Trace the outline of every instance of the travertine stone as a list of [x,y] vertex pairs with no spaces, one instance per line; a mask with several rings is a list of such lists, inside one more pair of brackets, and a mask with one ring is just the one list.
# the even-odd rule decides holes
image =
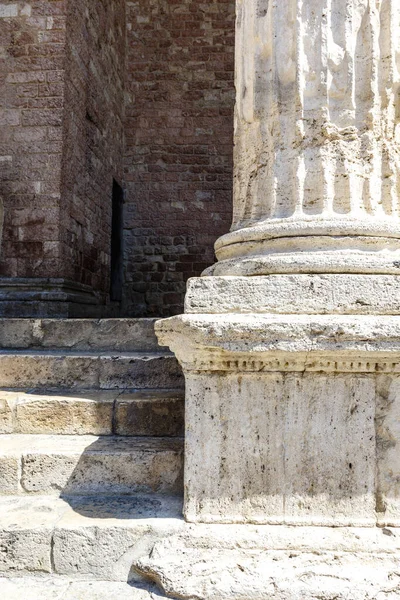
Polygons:
[[69,500],[71,506],[66,510],[56,526],[53,539],[53,559],[55,572],[65,576],[90,576],[96,579],[127,581],[138,579],[132,567],[133,561],[145,553],[154,540],[178,531],[183,525],[181,518],[181,499],[158,496],[153,493],[150,497],[137,495],[133,497],[115,496],[111,497],[73,498]]
[[400,178],[398,138],[397,89],[400,78],[398,66],[399,7],[397,0],[380,3],[364,0],[348,6],[339,1],[318,0],[282,2],[251,0],[237,0],[235,150],[234,216],[231,232],[216,242],[218,263],[206,272],[218,275],[261,275],[269,273],[398,273],[400,264],[399,185]]
[[135,493],[147,493],[156,492],[173,494],[182,492],[182,465],[183,459],[182,444],[180,440],[161,438],[156,439],[148,438],[132,439],[112,436],[100,437],[83,435],[77,436],[29,435],[29,441],[25,435],[7,435],[0,438],[0,467],[3,472],[3,493],[44,493],[48,494]]
[[77,351],[102,351],[111,350],[115,352],[156,351],[161,351],[154,333],[154,319],[141,319],[0,319],[0,347],[20,349],[58,349],[62,348]]
[[93,388],[106,390],[110,389],[155,388],[159,387],[168,388],[177,388],[183,386],[183,377],[177,361],[171,354],[154,352],[145,353],[141,352],[123,353],[92,353],[65,351],[30,351],[2,350],[0,354],[0,387],[17,389],[26,388],[54,388],[72,390]]
[[260,375],[240,372],[224,374],[187,374],[187,413],[190,428],[185,447],[186,489],[185,516],[189,521],[238,523],[242,522],[329,525],[375,525],[374,379],[344,375],[329,376],[272,373]]
[[376,423],[377,445],[377,502],[378,522],[382,525],[389,525],[400,526],[400,459],[399,455],[400,433],[400,378],[398,374],[385,374],[377,377],[376,394]]
[[0,548],[8,550],[0,552],[0,571],[8,575],[36,573],[40,575],[46,572],[73,578],[82,578],[86,576],[92,579],[128,582],[136,578],[131,566],[135,558],[146,552],[148,547],[159,537],[179,531],[183,524],[181,517],[181,499],[164,495],[104,496],[97,494],[93,496],[76,496],[63,499],[55,496],[28,495],[22,496],[0,496]]
[[0,451],[0,494],[16,494],[19,490],[20,462],[18,457],[14,455],[8,455]]
[[323,274],[280,274],[257,277],[230,277],[232,276],[192,278],[188,281],[187,291],[185,299],[185,313],[192,314],[247,313],[314,314],[375,314],[400,315],[400,277],[389,275]]
[[60,395],[57,391],[53,394],[29,393],[15,393],[15,423],[14,432],[28,434],[78,434],[111,435],[113,431],[113,410],[115,399],[119,395],[119,391],[90,391],[80,393]]
[[184,434],[184,395],[180,390],[175,391],[155,392],[125,392],[118,397],[115,404],[115,433],[119,435],[158,436],[178,436]]
[[53,576],[41,578],[27,577],[4,579],[0,579],[0,587],[3,597],[7,600],[78,600],[82,599],[87,600],[154,600],[154,595],[146,589],[132,587],[130,584],[121,582],[95,581],[76,581],[66,578],[57,578]]
[[217,527],[197,526],[155,543],[149,550],[147,555],[137,561],[135,567],[147,577],[156,582],[168,597],[192,600],[307,600],[397,600],[400,595],[400,583],[398,575],[399,542],[394,530],[337,528],[287,527],[239,527],[221,525]]
[[10,398],[11,394],[7,392],[0,391],[0,433],[7,433],[12,432],[13,428],[13,421],[12,417],[13,413],[12,406],[12,398]]
[[186,395],[185,514],[189,521],[216,522],[244,522],[328,525],[375,525],[378,516],[382,523],[397,524],[400,513],[397,449],[400,357],[400,325],[398,317],[349,315],[198,314],[176,317],[157,323],[157,331],[162,343],[169,342],[186,372]]

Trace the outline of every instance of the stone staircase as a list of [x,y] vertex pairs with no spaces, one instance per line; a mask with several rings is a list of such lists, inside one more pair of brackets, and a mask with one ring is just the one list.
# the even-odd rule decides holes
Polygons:
[[103,598],[99,591],[102,582],[108,591],[104,598],[114,598],[110,582],[115,582],[115,597],[125,598],[124,585],[129,598],[145,598],[149,591],[131,567],[137,552],[156,535],[162,535],[181,526],[184,410],[183,375],[173,355],[157,345],[153,319],[55,320],[4,319],[0,323],[0,578],[0,587],[10,599],[26,598],[26,577],[30,576],[32,598],[46,598],[44,590],[61,589],[59,598],[71,600],[84,581],[90,581],[82,598]]

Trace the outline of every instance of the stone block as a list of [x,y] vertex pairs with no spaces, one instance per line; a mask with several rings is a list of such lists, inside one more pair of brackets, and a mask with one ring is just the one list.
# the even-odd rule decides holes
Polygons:
[[18,400],[15,407],[15,433],[34,434],[79,434],[112,435],[113,410],[114,402],[118,392],[87,391],[80,393],[43,395],[39,393],[18,394]]
[[99,386],[103,389],[109,389],[120,388],[125,389],[142,388],[174,388],[183,387],[183,375],[178,363],[174,356],[170,355],[152,353],[144,354],[121,354],[115,355],[102,355],[100,359],[101,363],[99,371]]
[[[0,468],[3,474],[2,481],[3,493],[17,493],[19,477],[22,490],[27,493],[54,494],[139,493],[153,493],[180,494],[182,489],[183,449],[182,441],[164,438],[128,438],[109,436],[100,437],[84,435],[79,436],[29,435],[29,444],[26,435],[3,435],[0,441]],[[18,469],[21,461],[21,476]]]
[[185,444],[186,490],[186,517],[190,520],[208,521],[329,525],[373,525],[375,521],[374,379],[349,375],[286,374],[276,373],[239,373],[188,374],[187,380],[186,416],[189,426]]
[[347,315],[212,314],[208,315],[185,315],[158,322],[155,327],[163,344],[169,344],[183,367],[186,381],[185,492],[185,514],[188,521],[335,526],[374,526],[378,520],[383,524],[397,524],[399,505],[397,444],[399,413],[400,333],[398,317],[391,316]]
[[184,524],[181,518],[181,499],[151,494],[147,496],[105,496],[69,498],[70,506],[58,523],[54,535],[53,555],[55,572],[60,575],[69,576],[90,576],[91,578],[116,581],[127,581],[135,578],[135,572],[131,570],[135,558],[148,549],[154,539],[180,529]]
[[119,435],[158,436],[179,436],[184,434],[184,397],[181,391],[171,392],[137,392],[131,393],[127,392],[118,397],[115,404],[115,432]]
[[0,449],[0,494],[17,494],[19,490],[19,481],[20,459],[17,455],[3,455]]
[[400,526],[400,459],[399,455],[400,433],[400,376],[396,374],[386,374],[377,376],[376,389],[376,408],[377,462],[377,505],[378,521],[381,526],[387,525]]
[[12,432],[13,428],[13,420],[12,399],[12,395],[8,392],[0,391],[0,434]]
[[193,278],[189,280],[185,300],[185,312],[196,314],[241,313],[312,314],[386,314],[391,315],[400,314],[400,277],[391,275],[326,274],[275,274],[258,277],[211,277]]

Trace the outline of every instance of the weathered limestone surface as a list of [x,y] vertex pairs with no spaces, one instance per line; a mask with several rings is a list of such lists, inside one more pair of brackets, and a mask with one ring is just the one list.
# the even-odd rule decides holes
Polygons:
[[183,453],[181,440],[162,438],[134,438],[107,436],[80,436],[30,435],[5,435],[0,437],[0,490],[1,494],[34,493],[50,494],[141,493],[158,492],[162,493],[179,494],[181,489]]
[[398,572],[399,541],[394,530],[338,528],[287,527],[217,526],[196,525],[155,543],[146,556],[139,559],[135,564],[136,569],[155,581],[169,597],[190,600],[294,600],[397,600],[400,595],[400,583]]
[[88,600],[157,600],[158,594],[145,589],[133,587],[127,583],[119,582],[97,581],[76,581],[65,578],[46,577],[42,578],[25,577],[23,578],[0,579],[0,586],[4,600],[79,600],[83,599]]
[[72,392],[32,390],[28,392],[12,391],[0,391],[0,433],[79,435],[110,435],[114,434],[128,436],[182,436],[184,428],[184,390],[133,390],[126,391],[118,389],[112,390],[88,390]]
[[258,313],[299,314],[313,314],[396,315],[400,314],[400,277],[390,275],[322,274],[265,275],[267,276],[237,277],[232,276],[193,278],[188,281],[187,292],[185,300],[185,314]]
[[237,0],[235,150],[234,216],[232,231],[217,241],[216,250],[219,262],[207,272],[217,275],[261,275],[269,273],[398,273],[400,252],[399,201],[400,162],[397,93],[399,81],[399,8],[397,0],[349,3],[340,0],[273,2],[253,0]]
[[65,351],[61,350],[35,351],[0,350],[0,387],[17,389],[26,388],[57,388],[67,390],[73,390],[93,388],[108,390],[117,389],[176,388],[183,385],[182,373],[174,357],[170,354],[155,352],[103,352]]
[[126,352],[145,351],[162,352],[154,333],[154,319],[13,319],[9,319],[0,319],[0,347],[19,349],[39,350],[66,349],[77,351],[99,351],[110,350],[111,345],[115,352]]
[[156,495],[114,496],[104,496],[97,494],[92,496],[78,496],[61,499],[53,496],[34,495],[15,497],[0,497],[0,547],[8,550],[0,553],[0,572],[5,576],[25,576],[48,573],[64,577],[127,582],[139,579],[132,569],[132,563],[141,556],[146,556],[151,545],[166,534],[171,535],[182,527],[180,498]]
[[161,341],[169,340],[187,375],[185,460],[186,478],[185,516],[189,521],[275,523],[326,525],[366,525],[398,523],[399,491],[396,481],[400,466],[396,445],[400,366],[400,331],[398,317],[383,316],[322,315],[186,315],[160,322],[158,328]]
[[350,2],[339,0],[276,1],[237,0],[234,218],[231,232],[218,239],[215,246],[218,262],[204,273],[204,277],[189,282],[184,315],[157,324],[156,328],[161,344],[171,347],[183,367],[187,386],[186,404],[185,516],[191,522],[353,525],[400,524],[398,443],[400,348],[399,310],[400,224],[399,216],[400,172],[398,89],[400,81],[400,7],[396,0]]

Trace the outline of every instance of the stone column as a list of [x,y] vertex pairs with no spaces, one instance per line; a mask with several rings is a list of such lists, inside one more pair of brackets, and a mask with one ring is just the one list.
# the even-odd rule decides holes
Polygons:
[[160,343],[170,345],[182,364],[187,381],[186,410],[185,515],[189,521],[335,525],[400,524],[400,461],[395,447],[400,439],[400,321],[400,243],[399,209],[400,173],[399,131],[400,5],[394,0],[237,0],[237,14],[234,220],[231,232],[216,241],[217,263],[200,278],[189,281],[184,315],[158,323]]
[[346,0],[237,0],[235,176],[234,197],[234,218],[232,232],[218,240],[216,247],[219,262],[210,272],[221,275],[262,275],[268,273],[399,273],[399,252],[400,131],[399,127],[400,5],[396,0],[361,0],[357,2]]

